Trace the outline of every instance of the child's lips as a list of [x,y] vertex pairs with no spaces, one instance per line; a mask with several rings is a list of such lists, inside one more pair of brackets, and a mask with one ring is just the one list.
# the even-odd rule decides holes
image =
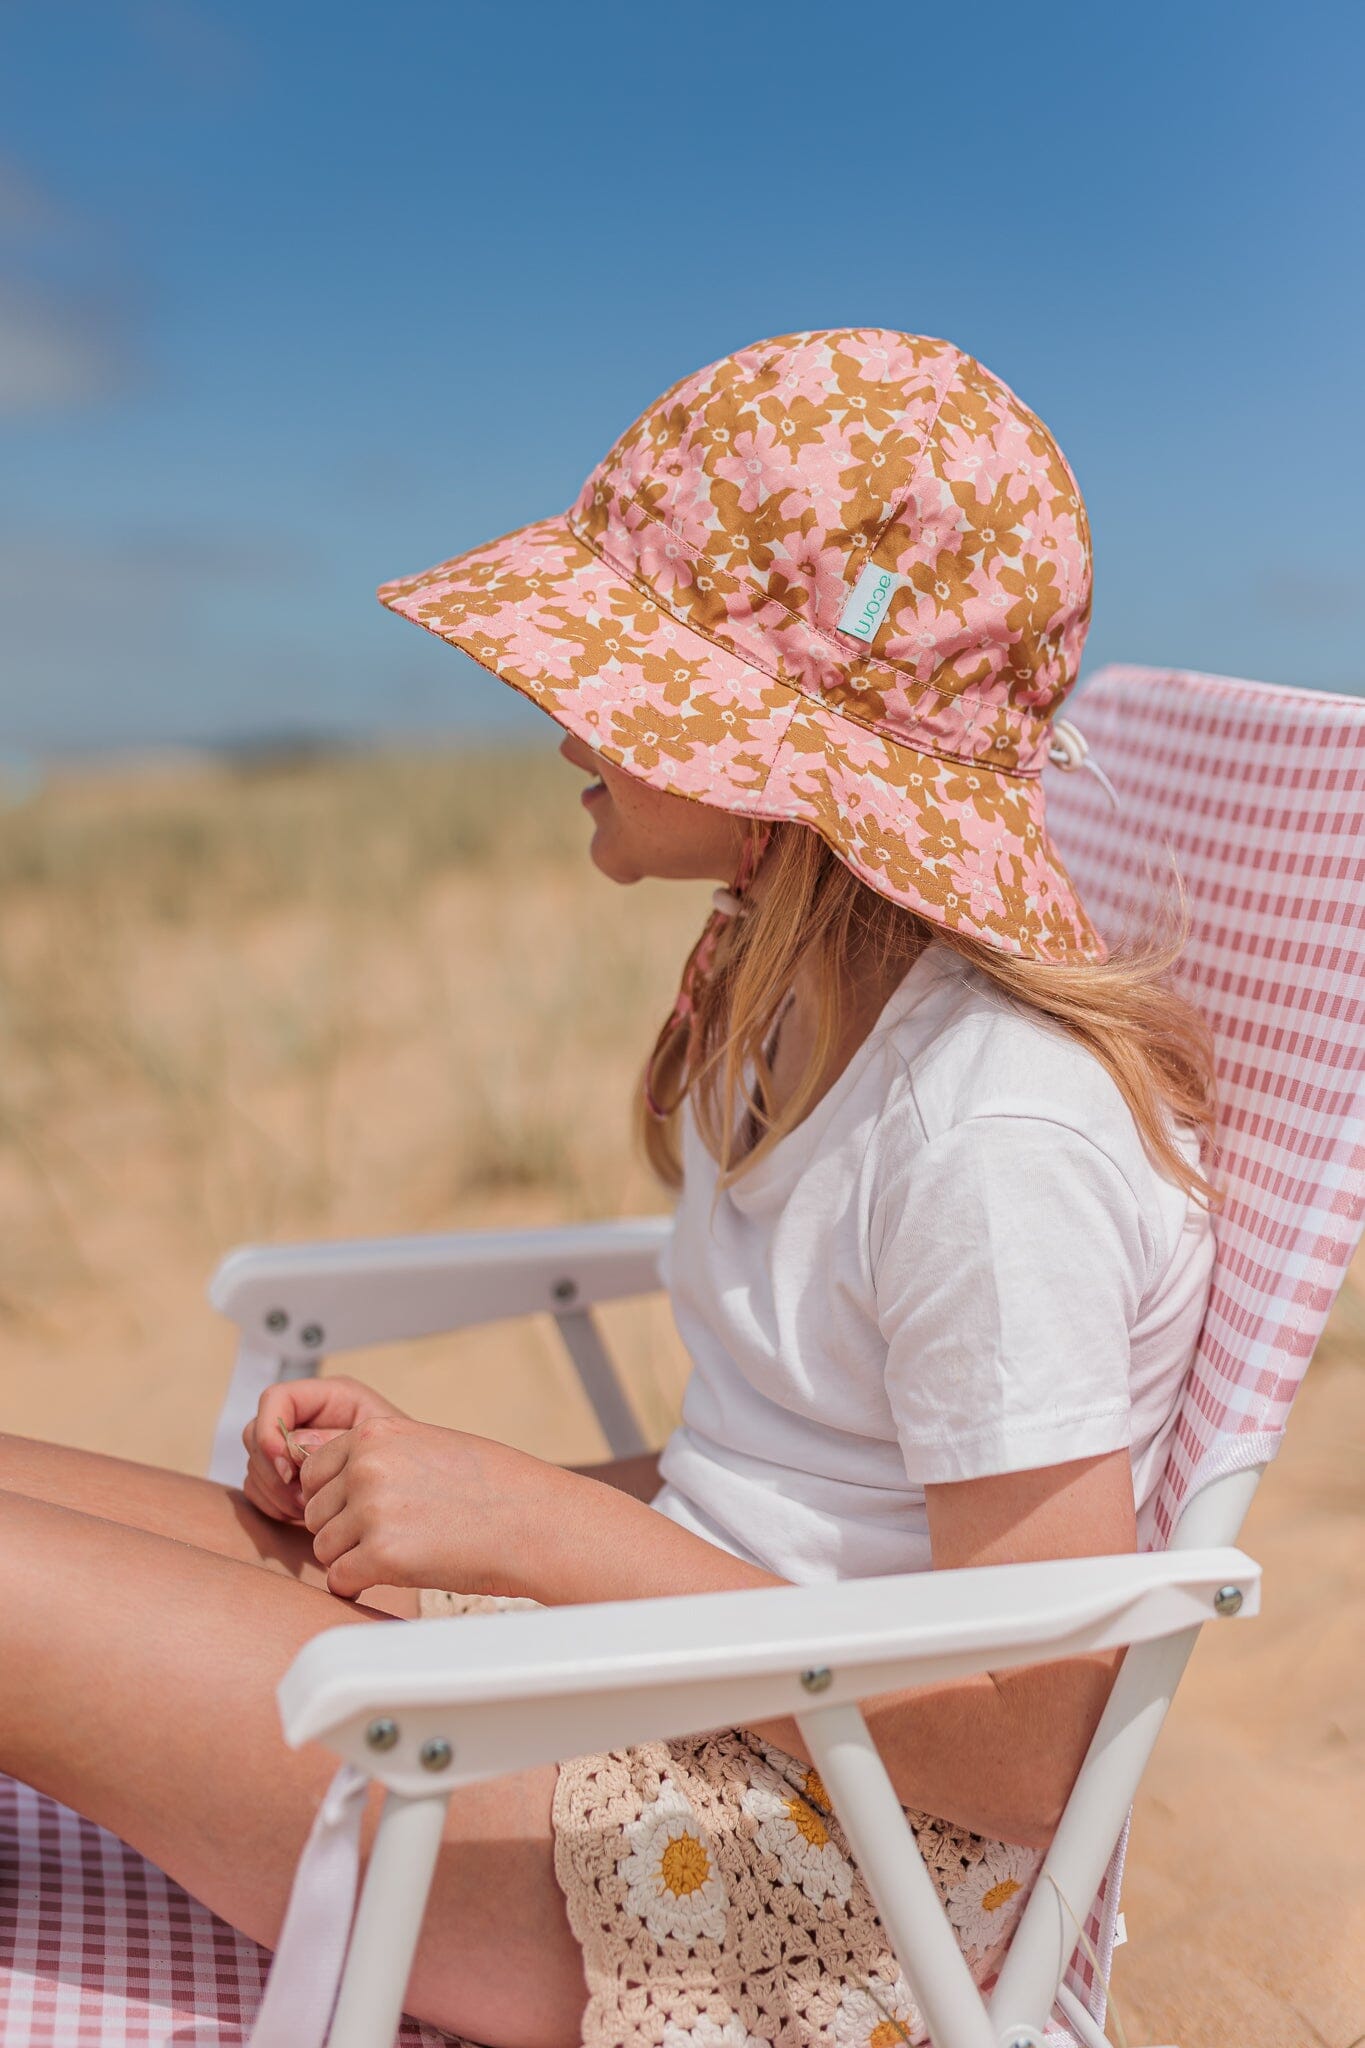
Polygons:
[[599,778],[586,786],[581,793],[581,802],[586,805],[590,805],[595,799],[606,794],[605,783]]

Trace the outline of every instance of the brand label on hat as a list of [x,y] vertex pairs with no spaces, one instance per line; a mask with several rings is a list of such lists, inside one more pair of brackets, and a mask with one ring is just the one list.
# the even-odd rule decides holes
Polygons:
[[892,597],[908,580],[894,572],[869,564],[864,568],[847,600],[838,620],[838,629],[868,643],[873,641],[886,616]]

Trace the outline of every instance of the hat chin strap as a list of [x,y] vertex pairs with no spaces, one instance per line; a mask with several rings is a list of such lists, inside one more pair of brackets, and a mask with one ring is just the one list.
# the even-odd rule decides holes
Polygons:
[[1048,754],[1049,763],[1066,773],[1082,767],[1093,775],[1104,790],[1114,810],[1121,809],[1121,801],[1111,781],[1092,755],[1086,738],[1075,725],[1063,718],[1053,718]]
[[711,973],[720,936],[726,925],[746,907],[744,901],[772,836],[772,823],[763,823],[758,831],[747,836],[736,873],[729,887],[716,888],[711,898],[714,906],[685,965],[676,1001],[658,1037],[647,1068],[644,1091],[646,1106],[655,1120],[664,1121],[673,1111],[659,1104],[653,1090],[652,1074],[663,1049],[683,1022],[688,1022],[690,1033],[688,1053],[690,1059],[697,1017],[697,993]]

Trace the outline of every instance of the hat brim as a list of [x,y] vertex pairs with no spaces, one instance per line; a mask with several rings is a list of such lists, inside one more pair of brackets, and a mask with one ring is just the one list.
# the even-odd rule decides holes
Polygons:
[[744,816],[809,825],[875,891],[940,925],[966,932],[1019,957],[1076,962],[1102,960],[1105,951],[1045,830],[1042,781],[916,750],[833,709],[673,616],[649,592],[601,558],[560,518],[540,521],[420,573],[381,585],[380,602],[466,653],[606,759],[652,787]]

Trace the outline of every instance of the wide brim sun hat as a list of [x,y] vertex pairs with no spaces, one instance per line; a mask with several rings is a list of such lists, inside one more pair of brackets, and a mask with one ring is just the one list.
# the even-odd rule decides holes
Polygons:
[[473,657],[613,764],[651,786],[751,818],[810,826],[870,888],[926,918],[1020,956],[1059,961],[1098,961],[1105,951],[1046,832],[1041,769],[1057,739],[1052,721],[1076,678],[1091,607],[1091,541],[1081,490],[1050,432],[999,379],[947,341],[876,328],[801,333],[754,344],[683,379],[648,408],[592,471],[572,508],[379,589],[380,601]]

